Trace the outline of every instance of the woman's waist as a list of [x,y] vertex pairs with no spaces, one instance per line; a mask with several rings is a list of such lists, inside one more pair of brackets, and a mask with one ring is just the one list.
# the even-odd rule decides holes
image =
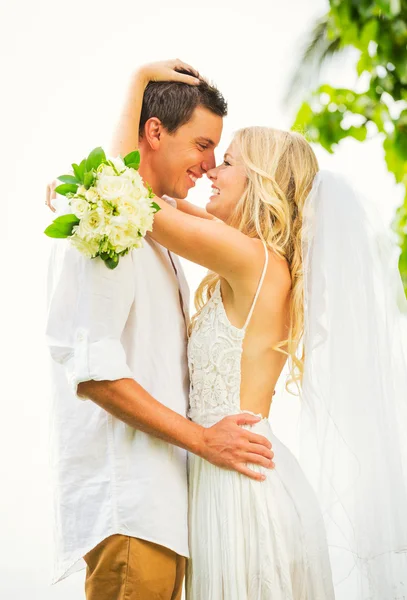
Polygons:
[[203,411],[198,409],[190,408],[188,414],[190,419],[194,422],[204,427],[211,427],[226,417],[241,415],[249,415],[259,417],[260,419],[257,423],[251,424],[242,423],[241,427],[249,429],[254,429],[264,435],[268,432],[271,433],[271,428],[269,420],[262,415],[246,409],[215,410],[207,410]]

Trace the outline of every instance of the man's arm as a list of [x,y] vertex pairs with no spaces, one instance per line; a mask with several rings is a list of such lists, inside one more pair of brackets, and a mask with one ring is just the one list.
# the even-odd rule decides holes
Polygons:
[[103,409],[132,427],[192,452],[221,467],[236,470],[255,479],[262,480],[261,476],[248,468],[246,463],[255,463],[267,468],[274,466],[271,462],[272,455],[271,446],[267,439],[252,433],[239,425],[258,423],[258,418],[248,414],[244,414],[227,417],[215,426],[206,428],[192,422],[158,402],[141,386],[133,379],[122,379],[117,381],[89,381],[78,385],[78,393],[91,399]]
[[52,358],[65,367],[70,385],[79,398],[91,400],[113,415],[133,427],[191,451],[219,466],[236,470],[260,481],[261,476],[247,468],[247,462],[269,467],[272,458],[271,445],[267,439],[242,428],[238,425],[256,423],[259,418],[246,414],[229,417],[211,428],[205,429],[166,407],[156,400],[134,380],[132,373],[127,364],[125,352],[121,342],[122,333],[134,300],[134,278],[131,253],[122,257],[116,269],[110,271],[99,258],[93,259],[86,258],[70,245],[68,241],[59,240],[54,242],[55,257],[52,271],[54,282],[49,304],[47,327],[47,336]]

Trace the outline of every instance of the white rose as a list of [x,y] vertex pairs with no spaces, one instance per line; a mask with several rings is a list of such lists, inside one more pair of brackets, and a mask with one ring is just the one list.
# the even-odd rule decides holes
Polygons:
[[70,239],[72,245],[77,248],[80,252],[89,258],[93,257],[97,254],[99,247],[99,243],[97,239],[86,240],[82,239],[79,235],[74,235]]
[[124,178],[120,176],[105,176],[103,173],[98,179],[96,186],[97,191],[101,197],[107,200],[116,200],[116,199],[129,194],[131,189],[131,184],[128,179]]
[[133,172],[133,176],[131,179],[132,184],[131,191],[131,196],[137,200],[148,196],[148,191],[144,183],[142,178],[138,172]]
[[132,198],[127,197],[125,198],[121,198],[118,203],[118,208],[121,214],[126,214],[134,227],[138,227],[144,237],[147,231],[151,231],[154,217],[154,212],[151,206],[151,200],[147,198],[142,198],[139,200],[135,200]]
[[138,214],[134,216],[130,216],[130,223],[133,228],[137,228],[140,232],[142,236],[145,236],[147,232],[152,230],[154,215],[150,210],[143,210],[143,207],[140,207]]
[[88,202],[84,198],[80,197],[73,197],[70,201],[70,206],[72,210],[73,214],[74,214],[80,219],[81,219],[90,213],[90,206]]
[[123,172],[121,176],[135,183],[135,185],[139,185],[139,186],[143,185],[143,180],[139,172],[133,169],[127,168],[127,166],[124,172]]
[[132,188],[131,194],[134,199],[136,200],[140,200],[144,195],[144,188],[134,185]]
[[140,237],[140,229],[138,225],[139,224],[135,225],[130,221],[127,228],[128,242],[128,247],[134,248],[138,248],[142,247],[143,243],[143,237]]
[[95,188],[93,187],[92,187],[85,191],[85,196],[88,201],[92,203],[96,203],[99,198],[99,196]]
[[126,215],[118,215],[116,216],[110,217],[107,223],[106,224],[106,234],[110,236],[110,235],[114,233],[115,229],[123,229],[128,226],[129,217]]
[[141,197],[148,194],[148,191],[141,176],[139,172],[133,169],[126,168],[125,172],[120,176],[129,180],[132,184],[132,194],[137,198]]
[[109,241],[111,245],[115,248],[116,252],[121,252],[133,244],[134,242],[131,235],[126,226],[122,227],[121,226],[117,226],[113,228],[109,234]]
[[131,196],[124,196],[118,200],[118,204],[117,204],[120,214],[134,215],[138,214],[139,207],[139,203]]
[[78,234],[81,238],[86,239],[90,239],[98,236],[103,235],[105,227],[105,219],[103,211],[93,210],[83,217],[80,221],[78,228]]

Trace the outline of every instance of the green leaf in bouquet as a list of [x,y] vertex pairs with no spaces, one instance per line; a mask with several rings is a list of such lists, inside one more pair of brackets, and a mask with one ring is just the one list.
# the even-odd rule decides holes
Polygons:
[[71,213],[69,214],[63,215],[55,219],[54,222],[57,222],[62,225],[69,224],[78,225],[80,221],[78,217],[75,214]]
[[140,152],[138,151],[133,151],[125,156],[123,160],[126,166],[126,167],[131,168],[138,170],[140,163]]
[[74,194],[76,193],[78,188],[78,184],[69,183],[65,183],[61,185],[60,185],[55,188],[55,192],[58,194],[66,196],[68,194]]
[[161,209],[161,208],[156,202],[152,202],[151,205],[151,206],[154,210],[155,213],[159,212]]
[[92,171],[88,171],[90,172],[86,172],[84,176],[84,185],[86,189],[88,189],[93,185],[95,178],[95,173]]
[[57,179],[62,182],[65,183],[77,185],[79,182],[79,181],[75,176],[69,175],[62,175],[57,178]]
[[119,257],[116,255],[112,258],[108,259],[105,263],[108,268],[112,270],[116,268],[118,265],[119,261]]
[[73,163],[72,166],[75,176],[78,180],[79,182],[83,183],[86,170],[86,159],[83,159],[80,164],[80,165]]
[[100,256],[101,258],[109,269],[113,269],[117,267],[119,262],[119,255],[115,253],[110,253],[112,254],[106,253],[101,253]]
[[147,197],[151,199],[155,197],[155,195],[150,185],[146,182],[145,181],[145,185],[149,193]]
[[93,149],[89,155],[86,160],[86,171],[96,170],[104,162],[106,162],[106,157],[105,153],[101,147],[96,147],[98,148]]
[[50,224],[44,231],[44,232],[48,237],[55,238],[59,238],[61,239],[69,237],[69,234],[67,234],[61,231],[58,227],[54,226],[54,224]]
[[58,217],[54,220],[52,224],[47,227],[44,232],[48,237],[57,238],[65,238],[71,236],[74,227],[79,224],[79,219],[73,214],[69,214]]

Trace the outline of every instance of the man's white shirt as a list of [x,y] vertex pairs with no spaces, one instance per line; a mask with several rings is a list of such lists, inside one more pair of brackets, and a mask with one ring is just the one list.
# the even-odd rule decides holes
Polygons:
[[86,566],[82,557],[104,539],[113,534],[129,535],[162,545],[188,558],[186,452],[129,426],[112,416],[94,402],[76,396],[77,385],[82,381],[133,378],[161,403],[185,417],[188,403],[189,383],[187,361],[188,287],[178,258],[150,239],[146,239],[143,247],[121,258],[117,269],[109,270],[100,258],[92,259],[84,257],[65,240],[54,240],[50,255],[48,285],[48,311],[46,335],[52,358],[51,365],[52,384],[51,463],[54,487],[56,560],[53,583]]

